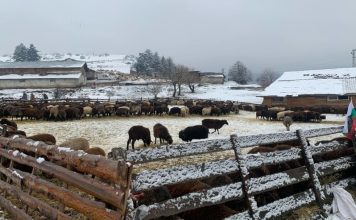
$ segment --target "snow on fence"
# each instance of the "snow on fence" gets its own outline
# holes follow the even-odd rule
[[[145,149],[133,151],[126,151],[116,147],[109,153],[109,157],[116,159],[122,158],[136,165],[156,161],[162,161],[173,158],[233,150],[236,158],[212,161],[191,165],[180,165],[173,167],[154,170],[147,170],[133,175],[132,182],[132,192],[148,191],[165,186],[235,173],[239,175],[239,182],[189,193],[179,197],[148,205],[141,205],[129,213],[129,217],[135,219],[150,219],[162,216],[169,216],[199,208],[228,202],[234,200],[245,201],[248,206],[247,210],[229,217],[229,219],[269,219],[315,201],[323,211],[325,196],[330,194],[330,188],[335,185],[345,187],[356,183],[356,179],[351,177],[325,185],[320,185],[319,178],[353,168],[353,157],[349,156],[319,163],[315,163],[311,156],[348,147],[334,142],[316,146],[309,146],[306,138],[328,135],[341,132],[342,127],[333,127],[301,131],[259,135],[241,136],[232,135],[230,139],[212,140],[158,147],[153,149]],[[289,196],[265,205],[258,207],[255,198],[259,194],[272,191],[277,189],[299,183],[308,181],[313,186],[309,190]],[[267,153],[245,155],[240,153],[242,148],[265,144],[282,143],[288,141],[299,141],[301,147]],[[281,164],[295,160],[304,160],[303,166],[264,176],[253,178],[249,175],[250,170],[265,165],[274,165]]]
[[[31,219],[35,209],[39,213],[36,217],[42,216],[48,219],[62,219],[83,218],[84,216],[90,219],[124,219],[126,214],[131,178],[132,166],[128,163],[122,160],[116,161],[107,159],[101,156],[87,154],[82,151],[74,151],[68,148],[51,145],[46,145],[45,143],[16,137],[12,138],[0,137],[0,191],[4,192],[0,197],[0,206],[10,213],[13,219]]]

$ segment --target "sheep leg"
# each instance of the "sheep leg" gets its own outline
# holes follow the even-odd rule
[[[127,142],[127,150],[129,150],[129,146],[131,139],[130,137]]]
[[[155,138],[155,145],[156,143],[156,136]]]
[[[219,133],[219,129],[217,129],[218,135]]]
[[[133,139],[132,142],[132,148],[134,151],[134,144],[136,140],[137,139]]]

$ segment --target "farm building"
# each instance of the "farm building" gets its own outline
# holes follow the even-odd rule
[[[269,106],[285,106],[290,108],[295,107],[301,107],[308,108],[312,107],[321,108],[338,109],[342,110],[346,108],[351,98],[356,102],[356,68],[338,68],[336,69],[308,70],[302,71],[285,72],[278,79],[265,89],[261,96],[263,97],[263,104]]]
[[[208,72],[200,72],[200,79],[201,83],[219,84],[223,84],[224,82],[224,78],[225,78],[223,74],[222,73]]]
[[[86,84],[87,74],[91,71],[85,62],[72,60],[66,60],[62,61],[50,61],[28,62],[0,62],[0,89],[17,88],[57,88],[78,87]]]

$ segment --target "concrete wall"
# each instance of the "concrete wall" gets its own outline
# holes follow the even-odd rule
[[[224,78],[222,77],[213,77],[205,76],[201,76],[201,83],[205,83],[218,84],[223,84],[224,82]]]

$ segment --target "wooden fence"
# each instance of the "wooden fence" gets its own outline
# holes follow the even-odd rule
[[[12,219],[28,219],[44,217],[46,219],[62,219],[83,218],[84,216],[90,219],[124,219],[126,214],[126,210],[131,180],[132,165],[122,160],[116,161],[107,159],[101,156],[87,154],[82,151],[74,151],[68,148],[51,145],[46,145],[45,143],[16,137],[11,138],[0,137],[0,158],[1,162],[0,169],[0,206],[6,210],[11,215]]]
[[[346,148],[347,146],[333,142],[329,144],[314,146],[308,146],[306,138],[328,135],[342,132],[340,127],[334,127],[302,131],[246,136],[232,135],[230,139],[213,140],[166,146],[150,149],[145,149],[134,151],[125,151],[118,148],[113,149],[109,155],[115,159],[124,159],[136,165],[157,161],[163,162],[167,159],[226,151],[230,150],[234,152],[235,157],[228,159],[212,161],[191,165],[179,165],[175,167],[144,171],[133,175],[132,182],[132,192],[144,192],[165,186],[234,173],[238,173],[240,181],[225,185],[189,193],[179,197],[148,205],[141,205],[129,213],[128,217],[134,219],[151,219],[159,217],[175,215],[187,211],[213,205],[222,204],[234,200],[244,201],[248,208],[244,211],[230,217],[227,219],[269,219],[316,201],[325,215],[324,205],[326,196],[330,194],[330,188],[334,186],[346,187],[356,183],[356,178],[350,176],[332,183],[323,185],[319,182],[319,178],[336,173],[347,170],[353,167],[352,156],[343,157],[328,161],[315,163],[312,156],[327,152]],[[275,201],[258,207],[255,197],[262,193],[269,192],[284,187],[293,185],[302,182],[308,182],[312,187],[307,190]],[[288,141],[299,141],[301,147],[267,153],[245,155],[240,153],[242,148],[265,144],[282,143]],[[304,165],[296,168],[254,178],[249,175],[250,170],[265,165],[274,165],[288,162],[302,159]]]

